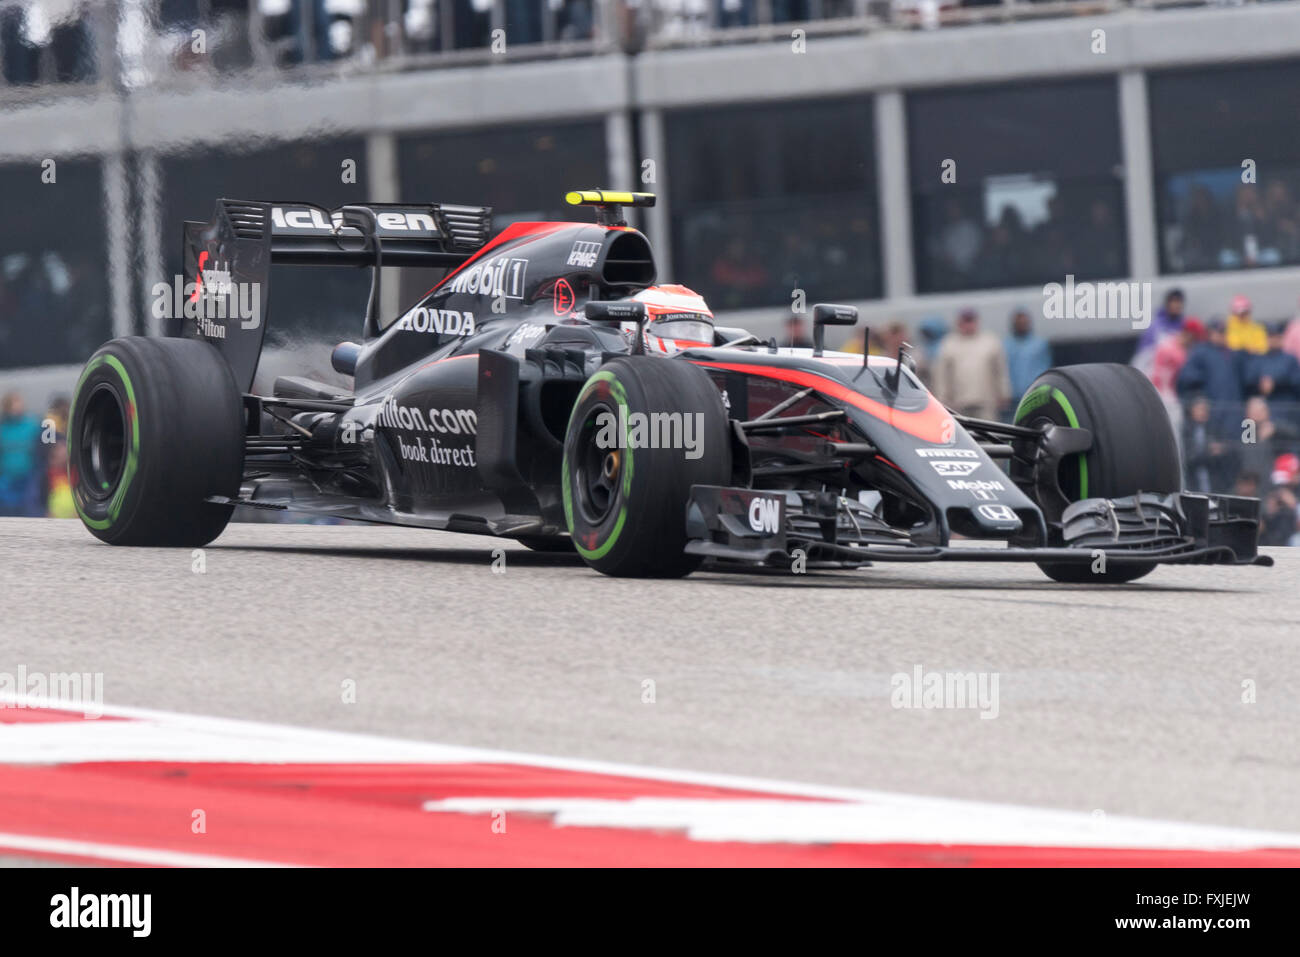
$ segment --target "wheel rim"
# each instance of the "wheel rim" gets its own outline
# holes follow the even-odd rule
[[[1058,463],[1056,474],[1050,477],[1068,503],[1078,501],[1082,496],[1078,459],[1085,453],[1077,453],[1062,457]],[[1016,423],[1031,428],[1039,429],[1047,426],[1063,424],[1048,416],[1036,415]]]
[[[116,389],[108,383],[101,382],[96,385],[87,401],[81,419],[82,424],[78,441],[78,482],[84,492],[93,499],[102,501],[111,498],[123,476],[126,457],[126,416],[124,404]]]
[[[585,418],[578,436],[578,457],[575,479],[577,506],[584,520],[593,525],[600,525],[614,512],[619,500],[624,460],[623,449],[602,448],[598,440],[603,413],[617,417],[613,409],[603,402],[592,405]]]

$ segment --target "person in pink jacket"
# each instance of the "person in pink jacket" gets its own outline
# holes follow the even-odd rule
[[[1285,330],[1282,342],[1282,350],[1300,359],[1300,313],[1290,321]]]

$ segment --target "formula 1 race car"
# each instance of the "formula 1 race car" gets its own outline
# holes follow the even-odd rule
[[[825,327],[855,325],[856,309],[827,303],[813,307],[814,349],[787,348],[717,324],[703,299],[682,285],[656,285],[656,263],[647,237],[625,224],[622,208],[654,205],[653,195],[592,190],[567,194],[569,204],[595,206],[597,222],[517,222],[491,237],[490,208],[451,205],[352,204],[333,211],[309,204],[219,200],[211,222],[185,224],[184,316],[172,337],[114,339],[91,356],[77,384],[69,430],[70,476],[79,515],[93,534],[109,544],[200,547],[222,533],[236,505],[513,538],[540,550],[573,549],[594,569],[616,576],[681,576],[709,559],[758,566],[864,566],[876,561],[1030,561],[1059,581],[1121,582],[1139,578],[1159,563],[1272,564],[1257,553],[1258,499],[1183,492],[1178,450],[1166,413],[1152,385],[1126,365],[1080,365],[1050,370],[1027,392],[1010,424],[955,415],[926,390],[907,355],[867,357],[824,350]],[[251,392],[263,344],[270,266],[277,263],[372,268],[372,286],[361,341],[337,344],[331,362],[353,389],[285,375],[265,395]],[[417,304],[385,324],[379,313],[382,266],[441,266],[447,273]],[[995,547],[952,546],[954,536],[996,543]]]

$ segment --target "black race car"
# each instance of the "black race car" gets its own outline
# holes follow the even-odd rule
[[[716,324],[704,301],[684,286],[658,285],[651,244],[623,221],[622,207],[653,205],[653,195],[592,190],[569,193],[568,202],[597,207],[597,223],[516,223],[491,236],[489,207],[358,204],[331,211],[311,204],[219,200],[211,222],[184,224],[186,279],[172,336],[112,340],[91,356],[77,385],[69,431],[70,475],[79,514],[94,536],[115,545],[200,546],[220,535],[237,505],[514,538],[536,549],[574,549],[599,572],[624,576],[684,576],[706,559],[799,569],[815,562],[857,567],[877,561],[1032,561],[1060,581],[1121,582],[1139,578],[1159,563],[1271,564],[1257,553],[1258,499],[1182,492],[1178,450],[1164,409],[1149,382],[1125,365],[1082,365],[1050,370],[1025,395],[1011,424],[954,415],[926,390],[905,353],[887,359],[824,351],[825,326],[856,324],[854,308],[824,304],[813,307],[815,349],[786,348]],[[361,341],[338,343],[331,364],[354,383],[351,390],[299,377],[279,377],[266,395],[251,392],[266,329],[266,296],[272,263],[370,267],[373,278]],[[379,314],[382,266],[439,266],[446,274],[417,304],[384,325]],[[998,547],[952,546],[954,536],[998,543]]]

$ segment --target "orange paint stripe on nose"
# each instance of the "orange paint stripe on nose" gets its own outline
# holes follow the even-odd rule
[[[931,395],[926,408],[916,411],[899,410],[869,398],[828,377],[799,370],[742,364],[709,362],[697,362],[694,364],[766,377],[812,388],[826,395],[854,406],[889,424],[925,441],[943,444],[950,442],[955,433],[955,424],[946,409]]]

